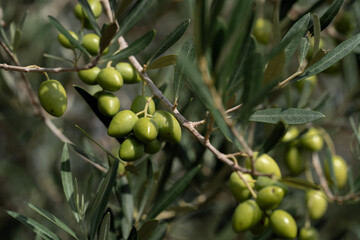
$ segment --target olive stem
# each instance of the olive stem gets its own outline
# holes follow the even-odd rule
[[[244,183],[250,192],[253,198],[256,199],[257,197],[257,195],[253,188],[252,188],[246,180],[242,173],[240,171],[236,171],[236,172],[241,179]]]

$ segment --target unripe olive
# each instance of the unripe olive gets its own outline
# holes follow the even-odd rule
[[[305,86],[305,84],[311,85],[310,86],[310,90],[312,91],[316,85],[317,83],[317,77],[318,76],[315,75],[311,76],[307,78],[303,79],[299,81],[296,81],[295,84],[296,87],[299,92],[302,92]]]
[[[157,137],[158,133],[158,127],[155,121],[152,119],[148,117],[142,117],[144,118],[140,118],[135,124],[133,130],[136,138],[141,141],[141,142],[146,143],[153,141]]]
[[[255,25],[253,30],[253,34],[257,41],[258,41],[263,44],[268,44],[272,35],[272,24],[269,20],[262,18],[260,18],[256,20]]]
[[[138,118],[135,113],[129,110],[124,110],[119,112],[113,117],[113,118],[110,123],[107,131],[109,136],[117,137],[121,138],[127,136],[132,130],[136,122],[137,122]]]
[[[145,110],[145,106],[150,97],[148,97],[140,95],[141,96],[137,96],[133,101],[131,107],[131,109],[134,113],[138,113]],[[153,114],[155,111],[156,110],[154,101],[151,99],[149,102],[147,110],[147,114]],[[138,115],[139,117],[143,117],[144,115],[143,113]]]
[[[237,172],[233,172],[230,176],[229,182],[229,186],[232,194],[238,202],[242,202],[247,199],[250,198],[251,194],[249,190],[244,182],[239,176]],[[254,187],[254,184],[252,176],[250,174],[246,174],[240,173],[248,183],[250,187]]]
[[[176,118],[169,112],[162,110],[157,110],[153,115],[153,119],[156,123],[158,125],[159,133],[160,138],[166,141],[173,143],[179,143],[181,139],[182,134],[180,125]]]
[[[137,139],[133,138],[127,138],[121,145],[119,151],[119,156],[122,160],[127,161],[134,161],[138,159],[143,156],[144,152],[144,144],[138,141]]]
[[[249,199],[239,204],[235,210],[232,219],[232,226],[235,232],[242,232],[248,230],[257,224],[261,219],[263,215],[262,211],[255,201],[251,199]]]
[[[118,97],[111,93],[103,91],[104,92],[99,93],[98,97],[98,101],[97,105],[99,112],[105,116],[110,117],[114,116],[120,109],[120,102],[118,98]]]
[[[257,157],[257,153],[254,153],[254,162],[255,160],[254,166],[256,171],[267,174],[275,174],[273,175],[281,179],[281,173],[278,165],[272,157],[265,153]],[[246,166],[247,168],[251,168],[251,163],[250,158],[247,158],[246,161]]]
[[[285,156],[285,164],[286,166],[293,175],[297,175],[303,171],[304,167],[304,161],[302,157],[302,155],[298,148],[294,146],[290,146],[286,151]]]
[[[274,233],[279,237],[292,239],[296,237],[297,233],[297,226],[295,221],[293,217],[287,212],[283,210],[279,209],[274,211],[273,211],[271,215],[270,216],[270,225]]]
[[[255,189],[258,191],[266,187],[272,186],[276,186],[282,188],[284,192],[284,194],[285,196],[288,192],[288,187],[287,185],[276,180],[270,178],[266,176],[258,176],[255,183]]]
[[[309,150],[314,151],[320,151],[323,147],[324,143],[319,131],[316,128],[312,127],[302,136],[301,135],[300,143],[303,147]]]
[[[100,2],[101,1],[95,0],[88,0],[88,3],[95,17],[96,18],[97,18],[101,15],[102,11],[102,6]],[[82,6],[78,3],[74,8],[74,13],[77,18],[81,20],[86,19],[87,19],[87,16],[85,12],[82,8]]]
[[[338,15],[335,19],[334,26],[336,30],[346,36],[347,35],[351,34],[355,26],[354,23],[356,22],[353,15],[349,12],[343,12],[342,14]]]
[[[271,210],[277,208],[281,202],[285,194],[284,190],[282,188],[275,186],[270,186],[264,188],[259,191],[257,196],[256,201],[261,209],[266,210]]]
[[[117,174],[120,175],[124,174],[125,172],[125,166],[123,162],[124,161],[119,161],[118,166]],[[109,158],[110,165],[112,166],[112,164],[114,164],[115,159],[113,158]]]
[[[307,59],[310,59],[314,56],[312,55],[317,53],[314,53],[314,37],[313,37],[311,38],[310,38],[309,42],[310,44],[309,49],[306,56]],[[323,39],[321,38],[320,37],[318,49],[324,49],[325,45],[325,43]]]
[[[99,85],[105,90],[113,92],[118,90],[122,87],[123,83],[123,81],[122,77],[118,71],[114,68],[112,67],[108,67],[103,69],[98,73],[96,80]]]
[[[300,229],[299,234],[299,239],[302,240],[319,240],[319,234],[316,228],[312,227],[310,227],[308,228],[304,227]]]
[[[263,233],[269,226],[269,217],[265,215],[263,215],[263,216],[259,222],[255,225],[252,227],[251,227],[250,231],[255,235],[257,235]]]
[[[100,47],[100,37],[97,35],[93,33],[87,33],[89,34],[85,34],[82,40],[82,45],[90,54],[95,56],[96,55],[99,53]]]
[[[125,84],[132,84],[136,83],[141,82],[141,78],[137,71],[135,69],[130,63],[124,62],[120,62],[116,64],[115,68],[119,71],[123,78]]]
[[[74,48],[74,47],[68,39],[69,38],[66,38],[61,32],[58,36],[58,40],[62,46],[64,46],[66,48]],[[68,31],[70,34],[74,39],[78,40],[78,37],[76,33],[72,31]]]
[[[144,150],[145,153],[152,154],[156,153],[161,150],[163,144],[162,143],[158,138],[155,139],[149,142],[144,144],[145,147]]]
[[[56,80],[46,80],[40,84],[38,92],[38,95],[40,103],[45,110],[50,114],[56,117],[59,117],[63,115],[67,107],[67,97],[66,92],[64,88],[61,83]]]
[[[289,127],[289,128],[284,135],[282,139],[282,142],[289,142],[293,140],[299,135],[299,131],[297,127],[293,126]]]
[[[85,83],[89,85],[95,85],[97,84],[96,79],[98,74],[101,70],[101,69],[97,67],[95,67],[88,69],[79,71],[78,73],[78,77]]]
[[[309,214],[311,218],[312,219],[316,220],[321,218],[325,213],[327,209],[327,201],[325,196],[323,193],[323,192],[316,190],[308,190],[306,194],[306,203]]]
[[[341,188],[345,186],[347,182],[348,176],[348,167],[345,161],[342,157],[338,155],[334,155],[333,157],[332,155],[332,163],[334,174],[334,175],[336,182],[336,186],[339,188]],[[331,174],[330,170],[329,161],[325,161],[324,165],[326,177],[327,179],[330,184],[333,184],[333,182],[331,178]]]

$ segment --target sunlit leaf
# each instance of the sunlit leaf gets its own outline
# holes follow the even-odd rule
[[[138,240],[148,240],[153,232],[157,227],[159,223],[159,221],[155,219],[151,219],[144,222],[141,227],[138,231]]]
[[[291,187],[300,189],[305,190],[311,190],[309,189],[319,190],[320,188],[320,186],[316,184],[305,179],[300,178],[288,177],[284,177],[279,180],[279,181]]]
[[[155,69],[163,68],[168,66],[175,65],[177,61],[177,55],[167,55],[158,58],[150,63],[150,64],[147,68],[148,70]]]

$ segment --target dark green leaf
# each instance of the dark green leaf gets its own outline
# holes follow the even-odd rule
[[[278,55],[271,59],[268,63],[264,74],[264,78],[263,82],[267,84],[268,83],[272,80],[277,78],[281,77],[282,74],[284,69],[285,63],[285,52],[283,51],[281,51]]]
[[[118,182],[117,190],[118,198],[120,198],[121,203],[122,211],[129,225],[131,225],[133,221],[133,220],[134,201],[133,197],[129,183],[127,179],[128,178],[120,178]]]
[[[161,223],[153,232],[150,238],[148,239],[151,240],[160,240],[164,239],[167,231],[167,223]]]
[[[116,11],[115,17],[118,18],[132,2],[132,0],[122,0],[124,1],[120,1],[119,5]]]
[[[98,25],[95,17],[88,2],[85,0],[78,0],[78,1],[82,7],[82,8],[85,12],[88,19],[93,29],[98,36],[102,36],[101,35],[100,29]]]
[[[129,14],[120,24],[119,22],[120,28],[116,35],[114,39],[118,39],[119,37],[123,35],[135,25],[144,15],[150,7],[154,1],[155,0],[140,0],[137,4],[136,6]]]
[[[175,199],[183,192],[197,174],[201,168],[200,164],[189,171],[180,179],[174,184],[170,190],[163,194],[163,195],[156,204],[151,210],[147,217],[147,219],[152,219],[154,218],[171,204],[172,204]]]
[[[77,222],[79,222],[79,216],[76,205],[75,197],[76,194],[74,190],[73,178],[71,170],[70,159],[69,155],[68,146],[67,144],[64,144],[61,161],[61,177],[63,188],[65,195],[66,199],[68,203]]]
[[[279,181],[291,187],[300,189],[305,190],[313,189],[316,190],[320,190],[320,186],[309,181],[301,178],[285,177],[284,177],[279,180]]]
[[[285,126],[283,122],[279,122],[274,128],[271,134],[265,139],[264,143],[259,151],[259,155],[260,157],[261,153],[266,153],[270,151],[279,141],[283,136],[285,132]]]
[[[60,228],[71,235],[73,237],[76,239],[78,239],[78,238],[74,232],[63,222],[55,216],[45,210],[35,206],[33,204],[29,203],[27,203],[28,206],[35,211],[47,219],[52,222]]]
[[[111,216],[110,212],[107,212],[104,217],[101,223],[100,228],[99,235],[98,239],[101,240],[108,240],[108,234],[110,230],[110,224]]]
[[[322,113],[306,109],[292,108],[285,109],[281,108],[271,108],[269,109],[264,109],[256,111],[255,113],[251,115],[249,120],[251,121],[269,123],[275,124],[282,121],[286,124],[303,124],[315,121],[324,117]]]
[[[310,44],[307,38],[305,37],[304,36],[301,40],[300,44],[299,55],[299,62],[302,66],[303,65],[306,58],[306,56],[310,46]]]
[[[148,70],[162,68],[173,65],[175,65],[177,61],[177,55],[168,55],[158,58],[150,63],[150,64],[147,68]]]
[[[194,43],[196,47],[195,48],[197,55],[198,56],[202,55],[205,53],[207,38],[207,28],[205,19],[206,1],[200,0],[195,0],[195,7],[194,12],[195,10],[194,17]]]
[[[8,214],[22,223],[33,231],[38,234],[42,237],[46,239],[56,240],[60,240],[60,238],[54,233],[46,227],[42,225],[36,221],[20,214],[12,211],[6,211]]]
[[[128,58],[128,57],[133,55],[141,51],[147,47],[150,44],[154,37],[156,31],[152,30],[143,35],[143,36],[136,40],[126,48],[122,50],[114,55],[104,59],[106,60],[104,61],[111,61],[109,60],[116,61],[120,61]]]
[[[148,240],[155,229],[157,228],[159,221],[155,219],[151,219],[144,222],[141,227],[138,231],[138,240]]]
[[[106,127],[108,127],[112,119],[112,118],[104,116],[104,115],[99,112],[97,105],[97,99],[92,95],[80,86],[74,86],[75,90],[80,94],[85,101],[90,107],[94,113]]]
[[[74,38],[72,36],[62,25],[58,20],[51,16],[48,16],[50,23],[61,33],[69,40],[71,44],[75,46],[81,51],[89,57],[91,57],[90,53]]]
[[[90,214],[90,239],[94,239],[94,238],[102,219],[102,217],[106,209],[112,189],[115,183],[117,172],[119,161],[117,160],[116,159],[104,177],[98,189]]]
[[[117,25],[115,23],[109,24],[111,25],[104,24],[101,37],[100,40],[100,52],[102,53],[109,45],[112,39],[116,33],[117,29]]]
[[[16,50],[17,50],[19,46],[21,41],[21,37],[22,33],[20,29],[18,27],[15,32],[15,34],[13,40],[13,51],[16,52]]]
[[[186,19],[177,26],[176,27],[173,31],[168,34],[165,39],[161,44],[158,50],[154,53],[151,56],[147,62],[147,66],[148,65],[155,59],[162,54],[177,42],[179,38],[183,35],[187,28],[190,22],[190,20],[188,19]]]
[[[176,102],[180,95],[184,82],[184,80],[185,82],[187,77],[184,71],[184,66],[181,65],[181,63],[177,62],[175,67],[174,76],[174,92],[175,102]],[[194,62],[195,58],[195,51],[192,39],[188,39],[183,45],[178,56],[192,63]]]
[[[343,4],[344,0],[334,0],[330,7],[327,10],[320,18],[321,30],[323,30],[329,25],[336,16],[340,9]],[[310,25],[309,29],[312,34],[314,30],[313,25]]]
[[[353,49],[357,47],[360,43],[360,33],[357,34],[344,42],[343,42],[336,47],[328,53],[319,61],[314,64],[310,67],[302,74],[296,78],[293,79],[293,81],[297,81],[310,76],[315,75],[323,71],[342,59],[343,58],[349,54],[350,54]]]
[[[134,226],[133,226],[130,233],[129,238],[128,236],[127,240],[138,240],[136,227]]]
[[[145,209],[149,202],[149,198],[151,197],[151,192],[152,194],[155,179],[154,178],[154,170],[152,164],[152,163],[149,158],[146,162],[147,166],[145,170],[146,170],[146,173],[140,173],[144,176],[143,178],[140,187],[137,187],[137,194],[136,198],[138,199],[137,207],[138,213],[138,219],[136,220],[140,220]]]

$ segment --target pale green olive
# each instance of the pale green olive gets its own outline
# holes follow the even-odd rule
[[[278,165],[272,157],[265,153],[260,155],[261,156],[256,156],[259,154],[255,153],[254,154],[254,166],[256,171],[267,174],[274,174],[275,177],[281,178],[281,174],[280,169]],[[251,168],[251,162],[250,158],[247,158],[246,161],[246,166],[247,168]]]
[[[151,114],[150,115],[154,113],[156,109],[154,101],[149,97],[140,95],[142,96],[137,96],[133,101],[131,106],[131,110],[135,113],[137,114],[138,113],[145,110],[145,107],[149,99],[149,101],[147,109],[147,114]],[[140,117],[142,117],[145,115],[142,113],[137,115]]]
[[[305,148],[312,151],[319,151],[323,148],[324,142],[319,131],[316,128],[312,127],[308,129],[306,133],[301,136],[300,140],[300,144]]]
[[[141,82],[141,78],[137,71],[135,69],[130,63],[124,62],[120,62],[116,64],[115,68],[119,71],[123,78],[125,84],[134,84],[140,82]]]
[[[78,77],[85,83],[89,85],[95,85],[97,84],[96,79],[98,74],[101,70],[101,69],[97,67],[95,67],[88,69],[79,71],[78,73]]]
[[[275,234],[279,237],[292,239],[296,237],[297,235],[297,226],[294,218],[287,212],[283,210],[279,209],[274,211],[273,211],[270,216],[270,224],[271,228]]]
[[[40,84],[38,92],[38,95],[41,106],[43,107],[45,111],[52,115],[56,117],[59,117],[63,115],[67,107],[67,97],[66,92],[64,88],[61,83],[56,80],[46,80]]]
[[[309,214],[311,218],[316,220],[321,218],[325,213],[327,209],[327,200],[323,192],[315,190],[308,190],[306,194],[306,204]]]
[[[103,115],[107,117],[111,117],[115,115],[120,109],[120,102],[118,98],[118,97],[113,94],[108,92],[102,91],[103,92],[99,93],[97,100],[98,100],[97,106],[100,113]]]
[[[242,232],[248,230],[256,225],[262,219],[263,213],[263,212],[254,200],[250,199],[239,204],[235,210],[235,211],[232,218],[232,226],[235,232]]]
[[[179,143],[181,139],[182,134],[180,125],[176,118],[170,113],[166,111],[162,110],[157,110],[153,115],[153,119],[156,123],[158,127],[159,131],[159,134],[160,138],[168,142],[175,143]]]
[[[229,186],[232,194],[238,202],[241,202],[249,198],[250,198],[251,194],[249,190],[244,182],[240,177],[237,172],[233,172],[230,176],[229,182]],[[240,173],[247,182],[248,183],[250,187],[254,187],[254,181],[251,175],[250,174],[246,174]]]
[[[293,126],[289,127],[288,129],[284,135],[282,139],[282,142],[289,142],[293,140],[299,135],[299,131],[297,127]]]
[[[132,131],[135,124],[138,120],[138,118],[135,113],[129,110],[125,110],[118,112],[113,118],[110,123],[107,131],[109,136],[122,138],[126,136]]]
[[[320,239],[319,234],[316,228],[312,227],[307,228],[305,227],[304,227],[300,229],[299,234],[299,239],[302,240],[318,240]]]
[[[304,167],[304,161],[302,157],[302,155],[299,149],[295,146],[291,146],[287,148],[285,155],[285,164],[286,166],[293,175],[297,175],[301,173],[303,171]]]
[[[133,128],[134,133],[136,138],[140,141],[144,143],[148,143],[156,139],[158,134],[158,127],[155,121],[152,119],[148,117],[142,117],[144,118],[140,118],[135,124]]]
[[[74,48],[74,47],[71,43],[68,38],[66,38],[64,34],[60,33],[58,36],[58,40],[62,46],[64,46],[66,48]],[[72,37],[76,40],[78,40],[78,37],[76,33],[72,31],[68,31]]]
[[[283,189],[279,187],[275,186],[269,186],[264,188],[259,191],[257,196],[256,201],[261,209],[266,210],[271,210],[277,208],[285,195],[285,193]]]
[[[348,178],[348,168],[347,164],[344,159],[341,156],[335,155],[333,156],[332,157],[332,163],[334,174],[334,176],[336,181],[336,185],[338,188],[342,188],[346,185]],[[330,170],[329,161],[327,160],[324,165],[325,171],[326,176],[329,183],[333,185],[333,181],[331,178],[331,174]]]
[[[122,87],[123,83],[123,81],[122,77],[119,72],[112,67],[108,67],[103,69],[98,73],[96,80],[99,85],[105,90],[113,92],[118,90]]]
[[[258,41],[263,44],[268,44],[271,38],[272,34],[272,24],[269,20],[262,18],[260,18],[256,20],[253,31],[253,34],[257,41]]]
[[[119,158],[125,161],[134,161],[138,159],[143,156],[144,152],[144,144],[134,138],[127,138],[121,145],[119,151]]]

